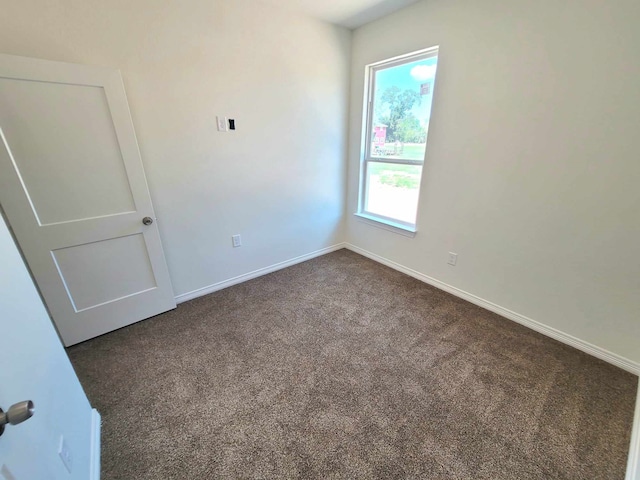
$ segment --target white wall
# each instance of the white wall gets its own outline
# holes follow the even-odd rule
[[[519,0],[426,0],[356,30],[353,35],[347,225],[347,240],[354,245],[629,359],[640,363],[640,56],[640,3],[636,0]],[[418,216],[418,235],[411,239],[364,224],[353,217],[357,204],[364,69],[366,64],[434,45],[441,45],[429,141]],[[448,251],[459,253],[457,267],[446,265]]]
[[[64,0],[53,2],[41,0],[2,1],[0,20],[0,52],[46,59],[120,68],[122,72],[175,292],[182,294],[343,241],[343,225],[349,66],[351,32],[251,0],[195,0],[158,2],[150,0]],[[235,117],[238,130],[232,133],[216,132],[215,115]],[[232,249],[231,234],[242,233],[243,247]]]

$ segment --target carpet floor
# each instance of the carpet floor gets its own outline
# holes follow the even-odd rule
[[[91,402],[102,414],[102,479],[327,479],[624,479],[638,377],[347,250],[341,250],[179,305],[177,309],[68,349],[68,353]]]

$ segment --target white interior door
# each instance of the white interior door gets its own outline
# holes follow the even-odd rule
[[[0,201],[63,341],[68,346],[174,308],[175,302],[120,73],[116,70],[55,62],[5,55],[0,55]],[[143,217],[149,217],[155,223],[143,225]]]
[[[7,425],[0,439],[0,480],[95,480],[99,479],[99,415],[91,408],[26,268],[3,220],[0,215],[0,330],[2,334],[0,353],[0,407],[6,411],[12,404],[31,399],[36,406],[33,417],[18,425]],[[70,455],[69,470],[58,454],[61,436]]]

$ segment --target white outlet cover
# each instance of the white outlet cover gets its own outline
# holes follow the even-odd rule
[[[72,457],[71,452],[64,438],[61,434],[58,452],[61,459],[70,474],[72,471],[73,461]]]
[[[449,259],[448,264],[454,266],[456,265],[457,261],[457,254],[452,252],[449,252]]]
[[[3,464],[0,470],[0,474],[2,475],[2,479],[5,480],[16,480],[15,476],[12,474],[8,467],[4,464]]]

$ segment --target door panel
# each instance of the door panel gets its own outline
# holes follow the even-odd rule
[[[45,225],[96,217],[136,210],[103,87],[84,86],[10,79],[0,79],[0,108],[3,112],[3,128],[5,148],[10,148],[16,171],[20,177],[40,225]]]
[[[78,312],[106,304],[128,296],[146,292],[157,287],[149,259],[143,235],[137,234],[54,250],[52,254],[59,273],[75,311]],[[116,277],[118,281],[110,281]]]
[[[156,222],[143,226],[142,217],[155,218],[120,73],[110,69],[0,55],[0,201],[64,343],[71,345],[176,307]]]

